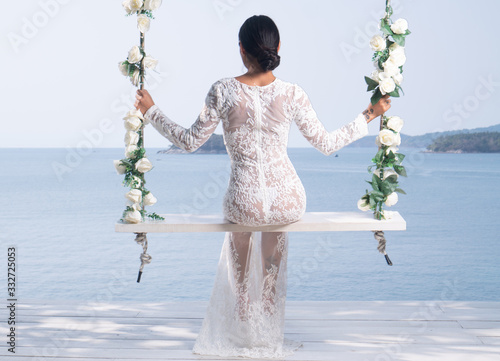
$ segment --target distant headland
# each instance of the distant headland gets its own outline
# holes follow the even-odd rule
[[[427,152],[458,153],[495,153],[500,152],[500,124],[488,127],[440,132],[434,132],[416,136],[412,136],[401,134],[402,142],[402,146],[406,148],[425,148]],[[375,136],[367,136],[355,142],[347,147],[373,147],[375,143]]]
[[[212,136],[208,139],[206,143],[202,145],[199,149],[192,153],[190,153],[176,146],[172,145],[169,149],[163,150],[158,151],[158,154],[228,154],[223,139],[223,135],[219,134],[212,134]]]

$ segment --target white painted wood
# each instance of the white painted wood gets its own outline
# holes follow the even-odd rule
[[[277,231],[295,232],[332,231],[375,231],[379,230],[388,231],[402,231],[406,230],[406,222],[398,212],[394,212],[393,218],[389,220],[375,220],[370,212],[309,212],[304,214],[301,220],[291,224],[285,225],[252,227],[235,224],[228,221],[221,215],[193,215],[169,214],[161,215],[166,219],[163,221],[156,221],[148,220],[143,223],[136,224],[116,223],[115,228],[116,232],[129,233],[168,233],[191,232],[239,232],[262,231],[272,232]]]
[[[500,321],[485,319],[490,311],[496,312],[500,307],[500,302],[459,302],[387,301],[339,302],[291,301],[287,303],[286,326],[286,337],[303,341],[304,347],[286,360],[309,361],[357,361],[380,360],[423,361],[498,361],[500,353]],[[124,302],[104,303],[70,301],[66,302],[55,301],[19,300],[18,305],[17,345],[15,357],[9,354],[5,343],[0,344],[0,361],[99,361],[122,360],[152,361],[165,360],[220,360],[215,357],[201,357],[190,353],[202,321],[202,316],[192,317],[186,315],[201,314],[207,305],[205,301],[187,302],[150,302],[146,303]],[[0,334],[6,334],[7,328],[5,323],[0,323]],[[187,316],[175,316],[175,312],[182,312]],[[433,312],[418,312],[432,309]]]

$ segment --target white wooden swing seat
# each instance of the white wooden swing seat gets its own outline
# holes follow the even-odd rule
[[[317,231],[321,232],[332,231],[406,231],[406,222],[398,212],[394,212],[392,218],[388,220],[376,220],[371,212],[306,212],[300,221],[286,225],[264,226],[244,226],[232,223],[224,219],[222,215],[217,214],[201,215],[165,214],[161,216],[166,219],[161,221],[154,221],[150,220],[137,224],[116,223],[115,228],[116,232],[125,233],[172,233],[225,232],[250,232],[254,231],[275,232],[312,232]]]
[[[220,214],[199,215],[177,214],[165,214],[161,216],[166,220],[148,220],[139,224],[117,223],[114,231],[121,233],[136,233],[135,241],[144,248],[140,256],[141,264],[136,282],[140,282],[144,266],[150,263],[152,258],[147,252],[148,245],[147,233],[187,233],[210,232],[254,232],[258,231],[269,232],[316,232],[339,231],[373,231],[379,243],[378,249],[385,257],[388,264],[393,265],[384,249],[386,242],[383,231],[406,231],[406,222],[398,212],[393,212],[390,220],[376,220],[371,212],[308,212],[297,222],[285,225],[263,226],[245,226],[229,222]]]

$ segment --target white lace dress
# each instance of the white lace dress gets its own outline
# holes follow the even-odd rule
[[[314,111],[305,92],[298,86],[277,79],[267,86],[250,86],[228,77],[217,82],[211,87],[200,115],[191,128],[185,129],[169,119],[154,105],[144,116],[157,130],[175,145],[188,151],[195,151],[209,138],[222,120],[224,140],[231,160],[231,176],[223,204],[224,215],[231,222],[246,225],[274,225],[291,223],[300,219],[305,211],[306,197],[303,186],[287,154],[287,145],[290,126],[294,121],[303,135],[313,146],[327,155],[368,134],[367,122],[361,114],[352,122],[333,132],[327,132]],[[226,234],[219,263],[214,287],[205,319],[193,350],[197,354],[227,357],[283,358],[301,346],[301,342],[284,339],[284,325],[286,290],[286,267],[288,244],[288,233],[272,232],[233,232]]]

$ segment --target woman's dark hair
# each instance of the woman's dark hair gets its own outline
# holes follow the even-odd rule
[[[280,57],[278,54],[278,47],[280,43],[280,37],[278,28],[272,19],[263,15],[249,17],[244,23],[239,32],[239,41],[251,59],[255,59],[260,66],[265,71],[271,71],[278,67],[280,63]]]

